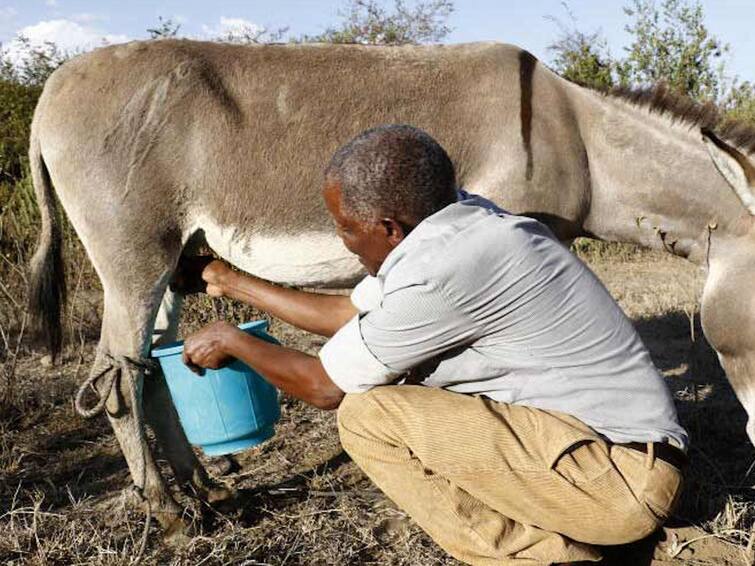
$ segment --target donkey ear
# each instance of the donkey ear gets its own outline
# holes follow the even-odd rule
[[[733,189],[751,215],[755,215],[755,165],[743,154],[717,137],[713,132],[707,129],[702,129],[703,140],[715,166]]]

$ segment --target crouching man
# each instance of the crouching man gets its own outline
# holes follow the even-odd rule
[[[659,527],[671,512],[681,488],[688,436],[679,424],[670,394],[632,325],[597,278],[537,221],[506,213],[485,200],[457,192],[454,169],[445,151],[427,134],[410,126],[383,126],[364,132],[337,151],[326,170],[323,195],[344,245],[360,259],[369,274],[348,297],[313,294],[278,287],[207,258],[184,262],[177,276],[177,287],[189,289],[204,281],[208,294],[239,299],[308,331],[331,337],[316,357],[263,342],[225,323],[212,324],[186,339],[185,363],[213,369],[239,358],[283,391],[323,409],[337,409],[341,444],[359,467],[448,553],[469,564],[542,564],[601,559],[595,545],[622,544],[643,538]]]

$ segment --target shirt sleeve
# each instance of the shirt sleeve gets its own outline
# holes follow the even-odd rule
[[[319,358],[330,379],[345,393],[357,393],[366,391],[377,385],[392,383],[400,374],[384,365],[373,355],[362,339],[360,328],[360,315],[356,315],[334,335],[326,343],[319,352]]]
[[[382,297],[382,292],[380,282],[378,278],[373,276],[367,276],[354,287],[350,297],[352,303],[360,313],[364,313],[379,307]]]
[[[433,283],[423,283],[404,287],[385,294],[379,307],[357,316],[344,326],[325,344],[320,353],[320,358],[327,373],[337,386],[347,393],[365,392],[375,386],[394,382],[399,376],[416,366],[447,351],[469,343],[474,339],[475,328],[470,319],[451,303]]]

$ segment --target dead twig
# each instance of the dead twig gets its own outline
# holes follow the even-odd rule
[[[676,534],[673,535],[671,544],[667,547],[667,553],[671,558],[675,558],[687,547],[699,541],[714,538],[721,540],[726,543],[735,546],[739,546],[727,540],[726,535],[735,534],[741,534],[743,531],[736,529],[728,529],[717,533],[713,533],[702,535],[680,543]]]
[[[0,253],[0,258],[8,264],[10,268],[20,276],[25,285],[27,283],[27,279],[26,274],[24,270],[18,267],[17,263],[12,261],[4,254]]]
[[[6,389],[4,401],[7,404],[12,404],[15,396],[15,376],[19,352],[24,334],[28,317],[28,313],[24,313],[22,320],[21,328],[19,332],[14,352],[11,359],[10,366],[6,373]]]
[[[11,294],[10,292],[4,284],[0,280],[0,291],[2,291],[13,305],[13,307],[17,310],[22,310],[21,306],[19,304]]]

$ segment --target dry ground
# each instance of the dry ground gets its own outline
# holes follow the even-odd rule
[[[130,485],[127,469],[104,416],[88,422],[74,413],[70,397],[91,363],[100,298],[90,272],[81,267],[70,283],[74,303],[69,314],[69,344],[63,364],[53,367],[16,338],[21,331],[23,317],[11,315],[22,301],[10,280],[23,277],[6,265],[3,269],[0,357],[0,504],[0,564],[128,564],[143,524],[142,514],[129,509],[122,490]],[[187,497],[182,500],[195,511],[198,536],[180,549],[162,544],[157,528],[152,530],[144,562],[152,564],[456,564],[376,490],[340,449],[333,416],[283,397],[282,418],[275,439],[238,457],[241,469],[224,478],[241,493],[235,505],[215,510]],[[667,528],[650,539],[626,547],[605,548],[606,564],[697,564],[736,565],[752,564],[753,489],[755,452],[744,434],[745,417],[701,333],[695,305],[703,275],[683,260],[622,247],[598,245],[580,251],[635,322],[676,397],[681,418],[692,436],[691,467],[680,507]],[[184,325],[185,332],[219,315],[241,320],[251,313],[231,304],[215,310],[207,300],[196,299],[189,306]],[[286,344],[314,352],[320,340],[273,321],[273,333]]]

